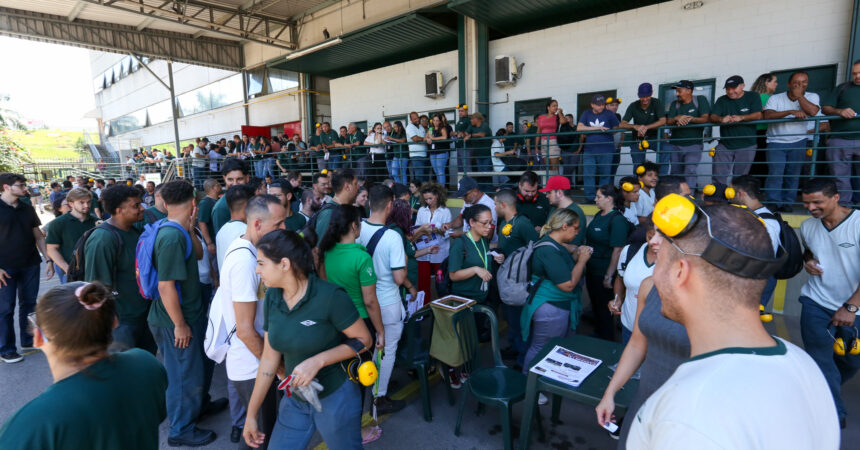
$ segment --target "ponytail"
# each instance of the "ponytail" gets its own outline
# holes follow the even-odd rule
[[[70,361],[76,362],[88,357],[105,352],[112,341],[112,336],[116,314],[116,306],[112,293],[100,282],[85,283],[81,282],[72,282],[52,288],[39,299],[36,308],[36,320],[40,329],[62,356]]]
[[[579,219],[576,213],[566,208],[556,209],[549,217],[546,224],[541,227],[540,234],[540,238],[554,231],[561,229],[564,225],[573,226],[579,224]]]

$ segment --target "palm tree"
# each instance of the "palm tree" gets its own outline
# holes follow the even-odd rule
[[[27,130],[26,126],[22,121],[20,114],[6,107],[11,97],[7,94],[0,94],[0,128]]]

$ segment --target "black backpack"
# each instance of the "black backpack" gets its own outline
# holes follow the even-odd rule
[[[85,246],[87,241],[93,232],[98,229],[103,229],[108,231],[113,235],[117,242],[115,263],[112,268],[112,280],[115,285],[116,281],[116,273],[118,262],[122,249],[122,239],[116,227],[105,222],[87,231],[79,238],[74,247],[72,259],[68,264],[67,281],[85,281]]]
[[[783,252],[787,253],[787,258],[785,263],[782,267],[774,276],[777,280],[786,280],[792,278],[803,270],[804,265],[803,250],[799,240],[796,234],[789,224],[786,223],[778,213],[763,213],[758,215],[763,219],[771,219],[775,220],[779,223],[780,227],[779,241],[782,248],[777,254],[778,255]]]
[[[635,242],[629,244],[629,248],[628,248],[625,260],[621,263],[621,270],[626,271],[628,265],[633,259],[640,249],[645,243],[643,242]]]
[[[303,228],[303,230],[309,230],[316,233],[316,226],[319,215],[324,211],[333,208],[338,205],[332,202],[327,202],[322,205],[320,209],[309,218],[307,222]],[[323,236],[317,236],[317,240],[321,240]]]

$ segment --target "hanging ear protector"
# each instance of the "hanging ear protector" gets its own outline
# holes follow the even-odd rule
[[[771,322],[773,319],[773,315],[770,313],[766,312],[764,306],[760,304],[760,320],[765,323]]]
[[[645,186],[643,181],[639,180],[639,182],[640,188],[644,188]]]
[[[806,150],[806,154],[808,157],[812,157],[813,155],[813,149],[810,148]]]
[[[530,200],[526,200],[522,194],[518,193],[516,195],[518,199],[522,201],[523,202],[536,203],[538,199],[538,195],[536,195]]]
[[[371,361],[361,361],[360,357],[356,357],[355,359],[350,360],[345,369],[349,379],[354,382],[366,386],[370,386],[374,384],[378,377],[378,370],[375,364]]]
[[[848,343],[841,337],[836,338],[830,331],[828,327],[827,332],[834,340],[833,348],[835,353],[840,356],[845,356],[846,354],[853,355],[860,355],[860,339],[858,339],[858,331],[855,326],[854,329],[853,338],[849,339]]]
[[[626,192],[631,192],[635,189],[635,185],[632,183],[628,182],[624,182],[622,185],[622,189]]]
[[[712,157],[714,157],[716,152],[715,153],[715,148],[711,148],[709,152],[709,156]]]
[[[651,146],[650,145],[648,141],[643,139],[641,142],[641,144],[642,148],[647,149]],[[619,102],[620,104],[620,100],[619,98]]]
[[[317,128],[318,128],[322,125],[320,123],[316,123],[315,126]]]
[[[635,173],[638,175],[643,175],[645,172],[646,171],[644,165],[640,165],[636,167]]]

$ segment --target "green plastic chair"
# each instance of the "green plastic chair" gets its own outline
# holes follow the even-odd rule
[[[465,359],[464,370],[470,375],[464,384],[454,434],[459,437],[462,418],[468,397],[473,396],[479,401],[479,414],[483,405],[496,406],[500,408],[500,417],[504,440],[504,449],[508,450],[512,448],[511,416],[513,404],[525,398],[527,377],[523,374],[505,366],[501,358],[498,340],[498,322],[496,316],[490,308],[482,305],[477,305],[457,313],[453,316],[454,327]],[[490,324],[493,366],[489,367],[480,367],[479,342],[474,313],[487,314]]]
[[[431,331],[423,332],[428,329],[432,331],[434,317],[431,310],[428,308],[413,314],[405,324],[399,345],[395,365],[408,370],[414,370],[418,375],[425,422],[432,422],[432,413],[430,397],[430,388],[426,369],[431,366],[432,360],[429,354]]]

